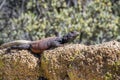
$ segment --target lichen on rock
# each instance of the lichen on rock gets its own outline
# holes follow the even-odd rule
[[[65,47],[60,47],[53,49],[44,51],[41,55],[41,57],[37,57],[29,51],[25,50],[13,50],[7,51],[6,49],[0,50],[0,80],[41,80],[40,77],[45,78],[48,80],[118,80],[120,79],[119,75],[120,77],[120,43],[116,41],[112,41],[101,44],[93,45],[91,45],[90,46],[79,44],[70,44],[63,46]]]
[[[17,50],[11,50],[9,53],[8,51],[4,49],[5,50],[0,50],[0,80],[25,80],[27,79],[32,80],[36,79],[37,80],[38,78],[39,73],[38,70],[39,72],[38,68],[39,70],[38,64],[38,60],[40,59],[36,58],[33,54],[32,55],[29,51],[23,50],[18,51],[20,50],[15,51]]]
[[[120,79],[119,74],[120,74],[119,69],[120,71],[120,43],[116,41],[110,41],[112,42],[107,42],[102,44],[94,45],[87,46],[79,44],[74,44],[68,45],[64,47],[57,48],[53,50],[46,51],[42,56],[41,61],[41,65],[44,71],[44,76],[45,76],[50,80],[116,80]]]

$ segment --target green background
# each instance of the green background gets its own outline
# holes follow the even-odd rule
[[[52,36],[58,35],[62,36],[70,31],[77,30],[80,34],[73,43],[78,43],[90,45],[91,44],[96,44],[112,40],[118,40],[119,42],[120,36],[120,8],[120,0],[1,0],[0,3],[0,44],[6,42],[20,39],[31,40],[36,40],[47,37]]]

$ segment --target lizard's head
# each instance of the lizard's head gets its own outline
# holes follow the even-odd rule
[[[75,39],[79,34],[80,33],[76,31],[72,31],[62,37],[62,43],[66,43],[71,41]]]

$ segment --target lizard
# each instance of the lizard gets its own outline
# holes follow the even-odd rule
[[[62,45],[73,40],[78,36],[79,32],[75,31],[72,31],[66,34],[61,37],[50,37],[38,40],[34,41],[22,40],[17,40],[2,44],[0,47],[0,49],[7,48],[9,47],[11,49],[22,49],[29,50],[36,54],[40,54],[41,53],[45,50],[47,50],[51,48],[54,48],[64,46]]]

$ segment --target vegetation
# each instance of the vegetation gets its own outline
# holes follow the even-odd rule
[[[75,30],[79,31],[80,33],[79,37],[75,40],[75,43],[93,44],[101,43],[106,41],[115,40],[119,40],[120,38],[119,33],[120,35],[120,23],[119,25],[120,19],[120,8],[119,10],[120,5],[120,1],[118,0],[70,0],[22,0],[11,0],[7,1],[5,0],[1,0],[0,3],[0,29],[0,44],[4,42],[8,42],[8,41],[20,39],[35,40],[50,36],[61,35],[62,35],[70,31]],[[71,1],[71,4],[69,4],[69,1]]]

